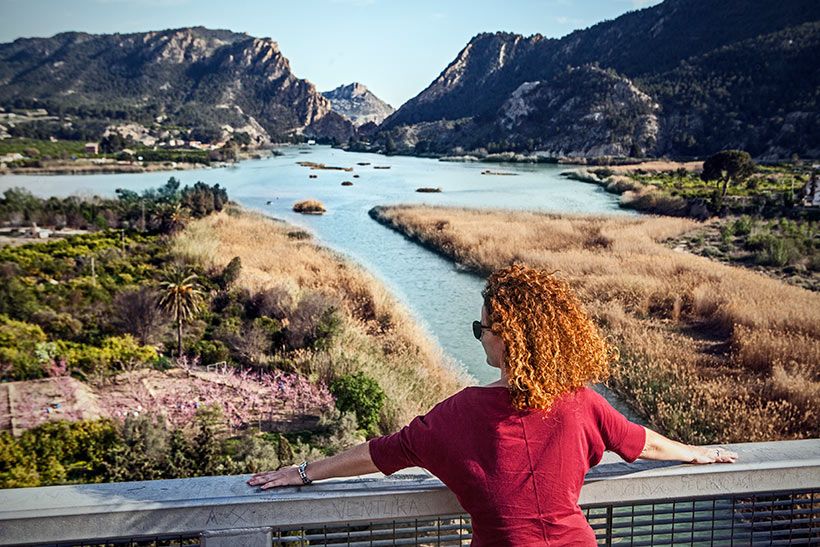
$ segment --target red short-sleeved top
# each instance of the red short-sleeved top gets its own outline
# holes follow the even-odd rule
[[[369,447],[371,458],[378,469],[386,475],[411,466],[424,467],[436,476],[453,492],[472,519],[474,546],[499,545],[596,545],[595,536],[577,503],[586,472],[599,462],[605,450],[612,450],[631,463],[639,456],[645,444],[645,429],[630,422],[592,389],[584,388],[560,398],[549,412],[538,410],[517,411],[512,405],[509,391],[503,387],[469,387],[436,405],[428,414],[416,418],[397,433],[370,440]]]

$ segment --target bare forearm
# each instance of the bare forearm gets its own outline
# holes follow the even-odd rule
[[[733,463],[737,458],[737,453],[721,448],[716,448],[688,445],[670,439],[646,427],[646,440],[644,448],[639,457],[647,460],[677,461],[702,464],[707,463]]]
[[[312,462],[308,465],[306,473],[311,480],[320,480],[329,478],[353,476],[377,472],[378,470],[371,458],[369,450],[369,443],[365,442],[345,451],[328,458]]]
[[[309,463],[305,471],[307,476],[311,481],[339,477],[344,477],[372,473],[378,471],[370,456],[369,443],[365,442],[350,449],[331,457]],[[259,486],[264,489],[282,486],[302,485],[302,480],[296,467],[288,467],[274,471],[257,473],[247,481],[250,486]]]
[[[646,427],[646,442],[639,458],[652,460],[673,461],[681,461],[687,462],[695,460],[695,447],[671,440],[656,432]]]

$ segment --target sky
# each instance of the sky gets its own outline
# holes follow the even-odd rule
[[[0,44],[22,37],[47,37],[65,31],[80,31],[92,33],[127,33],[195,26],[227,29],[276,40],[296,76],[308,79],[322,92],[355,81],[365,85],[379,97],[397,107],[426,88],[454,58],[473,36],[482,32],[508,31],[526,35],[539,34],[556,38],[633,10],[657,4],[657,0],[282,0],[0,0]]]

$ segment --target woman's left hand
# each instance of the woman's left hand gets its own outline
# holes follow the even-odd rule
[[[251,486],[261,486],[261,490],[284,486],[296,486],[304,484],[296,467],[288,467],[273,471],[258,473],[252,476],[246,483]]]
[[[712,447],[694,446],[694,457],[690,463],[699,464],[722,463],[734,463],[738,457],[738,453],[719,447]]]

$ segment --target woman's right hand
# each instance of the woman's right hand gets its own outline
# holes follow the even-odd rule
[[[287,467],[274,471],[258,473],[252,476],[246,483],[251,486],[259,486],[263,491],[271,488],[285,486],[296,486],[304,484],[296,467]]]
[[[734,463],[738,457],[738,453],[719,447],[692,446],[693,457],[690,463],[697,464],[726,463]]]

